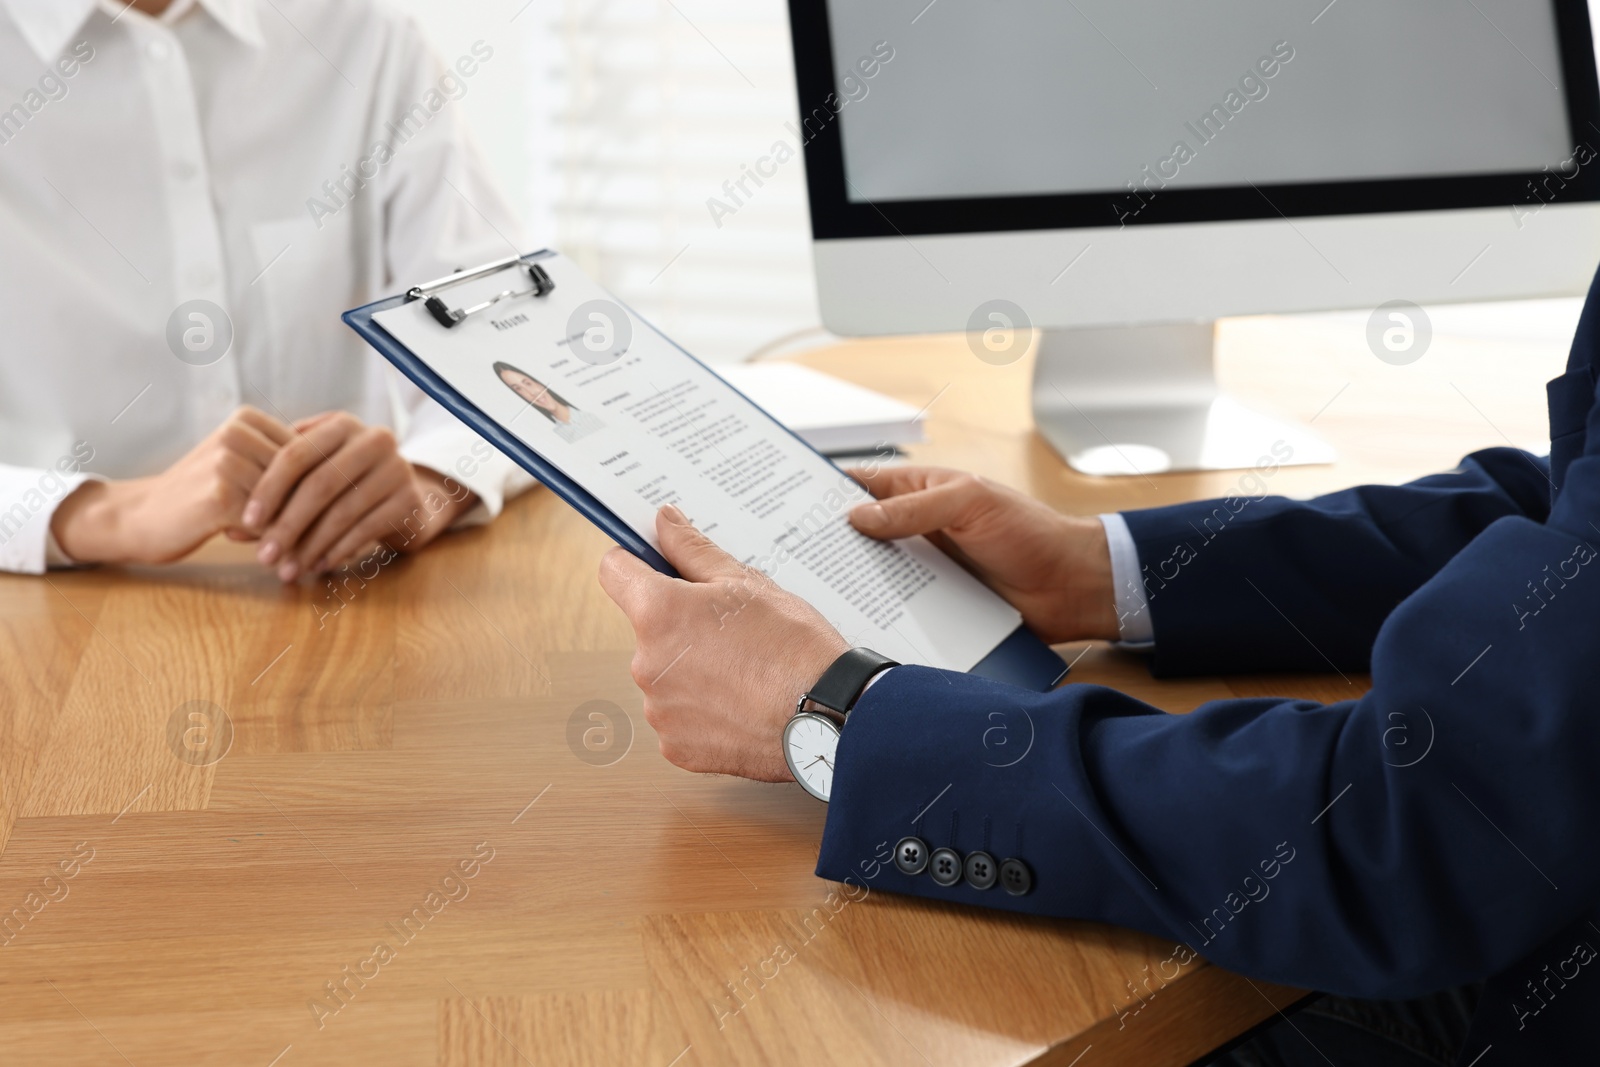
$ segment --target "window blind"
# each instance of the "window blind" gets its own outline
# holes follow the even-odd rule
[[[780,0],[537,0],[524,16],[526,176],[530,231],[561,250],[689,351],[708,361],[736,361],[788,339],[819,333],[803,169],[797,138],[786,128],[797,119],[786,7]],[[777,143],[785,142],[793,155],[778,163]],[[757,164],[771,176],[750,178]]]

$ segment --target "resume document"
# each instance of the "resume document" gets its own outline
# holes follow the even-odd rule
[[[657,550],[654,514],[666,503],[676,504],[720,547],[816,607],[852,644],[868,646],[899,661],[962,671],[974,667],[1021,624],[1017,612],[924,538],[881,543],[857,532],[847,520],[848,509],[869,497],[865,490],[721,379],[615,300],[567,259],[558,255],[537,261],[557,284],[551,294],[510,296],[446,329],[418,299],[377,313],[372,319],[470,403],[583,489]],[[442,294],[454,308],[473,306],[528,280],[509,271],[452,287]],[[738,598],[732,599],[724,625],[738,625]]]

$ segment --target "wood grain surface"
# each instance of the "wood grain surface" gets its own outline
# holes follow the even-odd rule
[[[627,672],[631,633],[593,578],[607,539],[545,491],[534,491],[490,527],[462,532],[362,579],[282,587],[239,546],[216,542],[179,566],[0,578],[0,1064],[434,1065],[549,1064],[1187,1064],[1300,996],[1196,962],[1154,994],[1133,991],[1175,946],[1094,923],[1021,918],[871,892],[854,900],[812,874],[825,810],[796,788],[685,774],[661,760]],[[1390,368],[1364,350],[1360,323],[1239,320],[1222,333],[1224,378],[1241,394],[1318,425],[1344,452],[1338,466],[1279,471],[1271,490],[1298,494],[1447,467],[1471,448],[1543,436],[1542,381],[1559,369],[1559,351],[1438,339],[1422,363]],[[1000,368],[975,360],[960,337],[852,343],[811,353],[805,361],[930,408],[930,440],[913,457],[976,470],[1083,514],[1225,493],[1238,472],[1097,480],[1072,475],[1029,430],[1028,359]],[[1335,700],[1361,692],[1366,680],[1342,676],[1152,681],[1136,657],[1101,645],[1067,646],[1077,680],[1116,685],[1175,713],[1213,698],[1270,692]]]

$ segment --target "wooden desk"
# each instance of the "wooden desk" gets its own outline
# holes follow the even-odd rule
[[[627,673],[631,632],[594,583],[605,538],[544,492],[519,499],[492,528],[460,534],[359,584],[283,589],[235,545],[217,544],[176,568],[0,578],[0,1063],[12,1064],[644,1064],[1185,1064],[1298,996],[1197,963],[1143,1002],[1130,991],[1173,950],[1153,938],[1082,922],[1031,920],[880,894],[846,904],[812,875],[824,810],[795,788],[683,774],[660,759]],[[1297,493],[1445,467],[1468,448],[1543,433],[1542,389],[1560,354],[1436,343],[1428,358],[1408,369],[1381,365],[1340,328],[1259,320],[1228,325],[1223,368],[1236,390],[1322,427],[1349,457],[1339,467],[1279,471],[1272,490]],[[1080,513],[1226,492],[1237,473],[1093,481],[1070,474],[1027,429],[1028,361],[997,369],[973,359],[958,338],[858,344],[809,356],[814,364],[931,407],[931,439],[916,458],[974,468]],[[1338,699],[1360,688],[1339,678],[1150,680],[1134,656],[1088,647],[1074,678],[1121,686],[1175,712],[1215,697],[1270,692]],[[233,736],[224,755],[220,723],[187,717],[210,704],[226,710]],[[610,710],[609,750],[578,756],[609,741],[592,709]]]

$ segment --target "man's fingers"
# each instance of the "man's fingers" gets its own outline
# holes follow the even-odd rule
[[[948,480],[940,480],[924,489],[911,491],[855,506],[849,514],[850,522],[860,531],[875,538],[887,540],[927,534],[957,526],[969,518],[991,490],[975,477],[964,475]]]
[[[844,472],[879,499],[901,495],[926,489],[934,485],[963,476],[962,472],[936,467],[905,465],[893,466],[867,467],[850,468]]]
[[[657,531],[662,553],[684,579],[693,582],[704,582],[723,577],[742,577],[746,572],[744,566],[719,547],[691,524],[683,512],[674,505],[667,505],[657,512]]]
[[[670,580],[629,551],[615,546],[602,559],[599,570],[599,582],[603,590],[621,609],[637,630],[639,614],[650,600],[659,594],[659,584]]]

